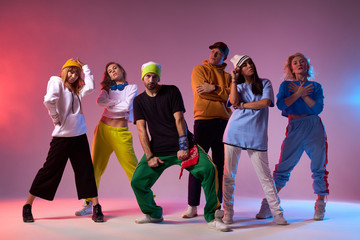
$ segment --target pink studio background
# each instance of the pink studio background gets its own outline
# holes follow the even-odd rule
[[[97,90],[83,100],[90,144],[93,138],[93,131],[101,116],[102,108],[95,103],[105,65],[108,61],[116,61],[123,65],[128,74],[128,82],[139,84],[140,92],[144,90],[140,77],[140,68],[143,63],[153,60],[163,65],[161,84],[176,84],[182,92],[186,109],[186,119],[191,131],[193,127],[193,98],[190,83],[191,69],[209,56],[208,46],[217,41],[224,41],[230,48],[229,59],[235,54],[248,54],[253,58],[260,76],[271,80],[276,94],[281,82],[283,64],[288,56],[295,52],[301,52],[310,57],[316,74],[315,79],[323,85],[325,96],[325,108],[321,115],[327,131],[329,144],[330,200],[360,200],[358,173],[360,168],[359,124],[360,120],[360,61],[359,0],[335,0],[272,1],[264,0],[242,1],[192,1],[188,0],[174,1],[103,0],[71,1],[1,1],[0,6],[0,160],[0,198],[25,198],[35,174],[45,161],[53,127],[47,112],[42,103],[49,77],[60,73],[61,67],[68,58],[77,56],[91,68],[95,77]],[[128,181],[116,158],[112,156],[100,186],[100,197],[134,197]],[[290,182],[280,194],[281,198],[314,199],[308,158],[305,154],[293,172]],[[263,197],[262,190],[245,151],[241,158],[238,171],[236,195],[243,197]],[[178,181],[179,167],[173,167],[166,171],[154,187],[157,196],[172,196],[184,199],[185,207],[187,196],[187,173]],[[271,171],[278,160],[287,121],[276,107],[270,110],[269,135],[269,154]],[[55,197],[76,197],[73,173],[69,163]],[[139,160],[143,154],[134,124],[129,124],[133,135],[136,154]],[[232,69],[228,58],[228,73]]]

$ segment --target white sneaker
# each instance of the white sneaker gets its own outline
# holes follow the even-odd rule
[[[93,205],[91,201],[89,202],[88,202],[84,200],[83,201],[83,208],[80,210],[75,212],[75,215],[78,216],[83,216],[92,214],[92,205]]]
[[[136,221],[134,222],[138,224],[153,223],[158,223],[163,222],[163,217],[159,218],[151,218],[148,214],[144,214],[146,215],[142,218],[134,220]]]
[[[225,224],[229,225],[233,224],[233,216],[231,215],[226,215],[226,213],[222,219]]]
[[[324,219],[325,214],[325,210],[326,204],[324,200],[316,200],[315,207],[314,220],[320,221]]]
[[[262,219],[271,218],[273,216],[270,209],[269,205],[266,198],[265,197],[262,201],[260,211],[256,214],[256,218],[258,219]]]
[[[219,219],[215,219],[213,220],[208,223],[208,227],[211,229],[213,229],[219,231],[226,232],[230,231],[230,228],[221,221],[217,220]]]
[[[275,215],[273,220],[273,224],[274,223],[278,225],[287,225],[287,222],[285,218],[284,220],[283,213],[278,213],[280,214]]]
[[[181,217],[184,218],[193,218],[197,216],[198,216],[197,211],[197,207],[195,206],[190,206],[190,204],[184,212],[183,212]]]
[[[211,229],[213,229],[219,231],[226,232],[230,231],[230,229],[227,225],[226,226],[222,220],[223,216],[224,216],[224,212],[221,210],[216,210],[215,213],[215,219],[214,219],[208,223],[208,227]]]

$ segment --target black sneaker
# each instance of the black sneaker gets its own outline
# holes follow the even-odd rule
[[[23,206],[23,210],[22,214],[23,218],[23,222],[34,222],[33,216],[31,210],[31,205],[29,204],[27,204]]]
[[[102,205],[98,204],[94,206],[93,207],[93,211],[92,220],[95,222],[104,222],[104,216],[102,212],[101,206]]]

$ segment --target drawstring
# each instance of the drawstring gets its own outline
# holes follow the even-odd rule
[[[82,112],[82,108],[81,101],[77,93],[76,95],[79,101],[80,109],[80,114]],[[72,92],[72,113],[74,113],[74,97]]]
[[[71,105],[72,109],[72,113],[76,113],[74,111],[74,99],[73,92],[71,92],[72,98],[72,105],[71,103],[72,107]],[[82,113],[82,108],[81,101],[78,95],[76,94],[77,97],[79,101],[80,107],[80,113]],[[65,123],[67,119],[67,118],[70,113],[67,113],[67,114],[64,119],[62,125],[62,126],[66,124]]]
[[[74,97],[72,92],[71,91],[72,95],[72,113],[74,113],[73,104],[74,106]]]

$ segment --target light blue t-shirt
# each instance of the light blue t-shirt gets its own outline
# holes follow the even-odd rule
[[[257,110],[249,109],[236,109],[231,115],[224,133],[223,142],[227,144],[243,148],[244,149],[251,149],[261,151],[267,151],[268,139],[267,135],[269,110],[268,107]],[[247,84],[243,83],[236,86],[239,94],[239,101],[245,103],[258,101],[264,99],[270,99],[271,101],[270,107],[274,107],[274,95],[272,85],[270,81],[266,79],[262,79],[263,89],[263,95],[254,95],[251,89],[253,84]],[[231,105],[229,101],[227,105]]]

